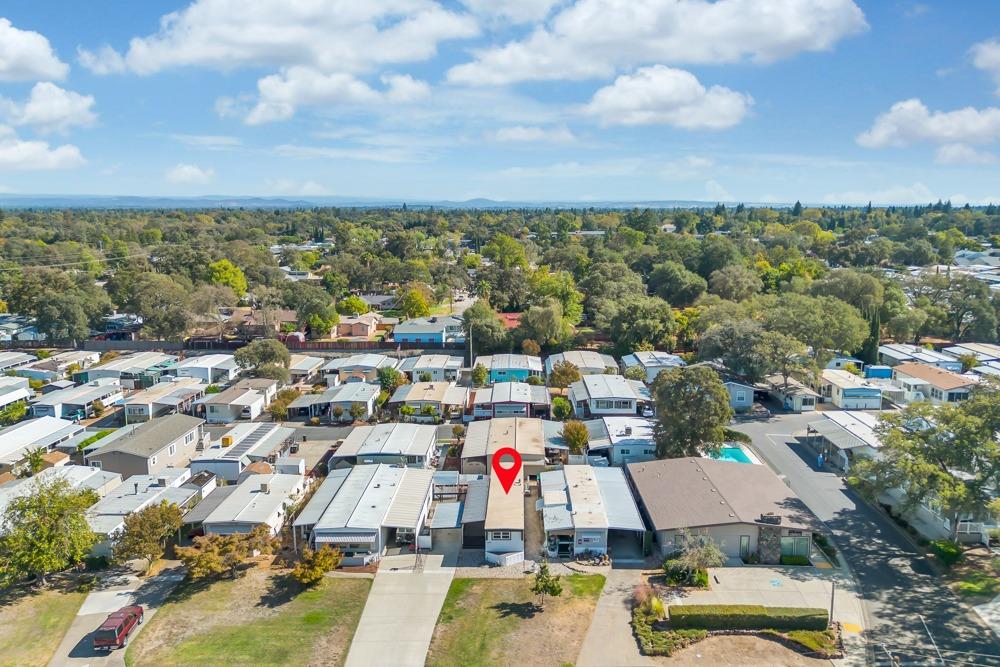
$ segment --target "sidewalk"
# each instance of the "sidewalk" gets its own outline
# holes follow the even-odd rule
[[[50,662],[48,667],[60,667],[78,665],[82,667],[125,667],[125,650],[97,653],[92,648],[92,634],[109,613],[128,605],[137,604],[144,606],[144,625],[150,621],[158,609],[185,575],[177,562],[171,562],[161,573],[148,579],[142,579],[131,572],[112,572],[100,578],[97,586],[86,598]],[[132,642],[144,626],[140,626],[130,638]]]

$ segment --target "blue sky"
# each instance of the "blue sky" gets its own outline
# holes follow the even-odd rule
[[[419,199],[607,200],[676,199],[837,203],[912,203],[950,197],[958,203],[1000,201],[1000,3],[836,0],[440,0],[196,0],[165,2],[7,0],[0,9],[0,192],[62,194],[350,196]]]

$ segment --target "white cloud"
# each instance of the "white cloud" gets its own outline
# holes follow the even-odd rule
[[[993,154],[986,152],[977,150],[964,144],[957,143],[955,144],[945,144],[938,149],[935,155],[935,163],[946,165],[967,164],[986,164],[994,162],[996,158]]]
[[[71,127],[78,126],[84,127],[93,125],[98,118],[92,109],[95,103],[94,97],[66,90],[50,82],[39,82],[34,85],[27,101],[21,104],[0,98],[0,113],[13,125],[18,126],[31,125],[41,134],[56,133],[66,134]]]
[[[561,4],[564,0],[507,0],[500,2],[493,0],[462,0],[462,4],[476,14],[491,19],[502,19],[514,23],[523,23],[540,21],[547,17],[551,11],[556,5]]]
[[[133,38],[124,54],[104,46],[96,51],[80,50],[79,62],[98,74],[125,70],[145,75],[176,67],[195,66],[227,71],[248,67],[277,69],[258,81],[259,99],[246,116],[247,123],[254,124],[289,119],[302,104],[328,105],[373,102],[405,103],[428,95],[428,85],[405,75],[383,73],[383,68],[406,63],[421,62],[434,56],[441,41],[476,36],[480,26],[471,14],[449,10],[433,0],[299,0],[290,3],[283,0],[195,0],[184,9],[162,16],[160,31],[150,36]],[[238,99],[224,98],[215,105],[221,116],[235,112],[243,106]],[[377,91],[362,78],[381,74],[384,91]]]
[[[605,125],[635,125],[664,124],[686,129],[723,129],[739,123],[753,102],[751,97],[720,86],[705,88],[691,72],[659,65],[639,69],[632,74],[621,75],[610,85],[599,89],[584,109],[585,113],[598,116]]]
[[[498,129],[489,136],[492,140],[502,143],[545,143],[562,144],[575,142],[576,138],[572,132],[565,126],[546,127],[536,126],[516,125]]]
[[[165,177],[168,182],[176,184],[182,184],[203,185],[209,183],[214,177],[215,173],[213,169],[209,168],[205,169],[193,164],[180,163],[167,170]]]
[[[635,174],[642,162],[638,159],[626,158],[587,163],[572,161],[539,166],[513,167],[500,171],[499,175],[504,177],[523,178],[553,178],[558,179],[569,178],[625,176]]]
[[[823,197],[823,201],[828,204],[860,205],[869,202],[879,205],[887,205],[922,204],[935,201],[939,198],[923,183],[917,182],[910,186],[900,185],[891,186],[884,189],[870,191],[866,190],[832,193]]]
[[[17,135],[14,129],[0,124],[0,170],[21,171],[51,170],[68,169],[84,165],[86,161],[76,146],[68,144],[55,147],[51,147],[47,142],[22,140]]]
[[[256,105],[245,117],[246,124],[254,125],[283,120],[293,116],[297,107],[304,105],[334,104],[345,105],[369,105],[385,102],[396,104],[406,104],[429,96],[430,90],[426,82],[416,80],[408,75],[383,75],[382,80],[386,87],[381,91],[373,88],[363,81],[350,74],[342,72],[327,74],[305,67],[292,67],[280,73],[265,77],[258,82],[259,99]]]
[[[182,134],[177,133],[169,135],[171,138],[185,145],[198,148],[213,149],[217,150],[222,149],[239,147],[243,143],[241,139],[237,137],[224,135],[214,135]]]
[[[988,73],[994,80],[997,86],[996,94],[1000,94],[1000,40],[992,39],[975,44],[970,50],[974,66]]]
[[[705,192],[709,200],[720,201],[732,201],[734,198],[728,190],[714,179],[711,179],[705,182]]]
[[[586,79],[612,76],[617,69],[652,63],[691,64],[718,64],[751,61],[764,64],[803,52],[829,50],[841,39],[868,29],[863,13],[851,0],[680,0],[581,0],[557,12],[545,26],[539,27],[524,39],[511,41],[502,46],[474,51],[476,60],[453,67],[448,74],[449,81],[471,85],[499,85],[532,80]]]
[[[81,47],[77,48],[77,60],[86,69],[96,74],[101,75],[124,72],[127,66],[125,58],[106,43],[94,52]]]
[[[683,180],[697,178],[701,176],[705,170],[714,166],[715,162],[712,158],[693,155],[668,162],[664,165],[660,172],[663,177],[668,180]]]
[[[892,146],[901,147],[921,142],[979,144],[992,142],[1000,138],[1000,108],[992,107],[981,109],[969,107],[947,112],[939,111],[932,112],[917,98],[895,103],[889,111],[878,116],[871,128],[857,137],[857,141],[860,145],[871,148],[880,148]]]
[[[69,70],[68,65],[59,60],[46,37],[37,32],[15,28],[7,18],[0,18],[0,81],[41,80],[62,80]]]
[[[289,179],[279,178],[280,179],[269,180],[265,182],[265,189],[270,193],[277,195],[320,196],[330,195],[331,193],[329,189],[314,180],[298,181]]]
[[[425,158],[406,147],[370,147],[314,146],[295,144],[280,144],[273,149],[276,154],[283,157],[289,157],[303,159],[317,159],[350,160],[389,163],[419,162]]]

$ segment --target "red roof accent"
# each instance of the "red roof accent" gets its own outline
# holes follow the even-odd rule
[[[520,321],[524,313],[500,313],[499,316],[503,324],[506,329],[515,329],[520,325]]]

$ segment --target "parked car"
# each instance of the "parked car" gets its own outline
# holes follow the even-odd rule
[[[143,623],[144,609],[139,604],[122,608],[110,614],[98,629],[94,632],[93,645],[94,650],[112,650],[125,647],[128,643],[129,637],[136,628]]]

